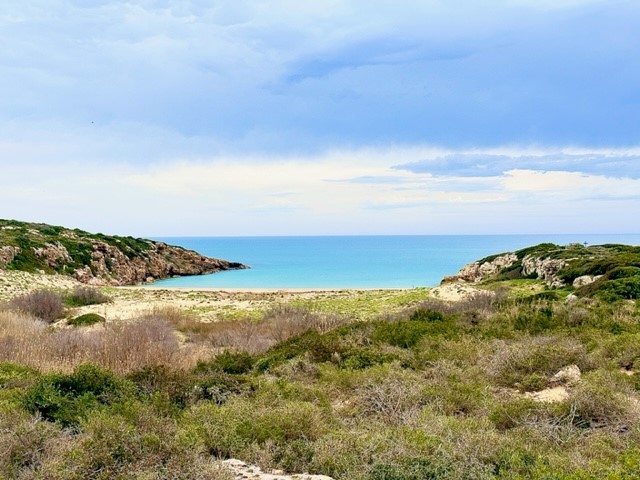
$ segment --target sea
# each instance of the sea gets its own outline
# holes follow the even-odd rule
[[[430,287],[438,285],[444,276],[455,274],[463,265],[490,255],[519,249],[545,242],[566,245],[572,243],[595,245],[614,243],[640,245],[640,234],[538,234],[534,235],[435,235],[413,236],[285,236],[241,237],[156,237],[157,240],[195,250],[204,255],[242,263],[251,267],[245,270],[226,271],[208,275],[173,278],[155,282],[150,288],[166,287],[232,289],[373,289]]]

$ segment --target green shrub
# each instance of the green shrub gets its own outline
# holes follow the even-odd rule
[[[334,334],[321,334],[315,330],[309,330],[299,335],[291,338],[276,345],[267,351],[262,357],[257,360],[255,365],[258,371],[265,371],[272,367],[298,356],[304,356],[313,362],[318,363],[330,361],[335,352],[339,354],[342,349],[338,340],[338,336]]]
[[[401,465],[379,464],[375,464],[369,477],[369,480],[436,480],[448,477],[449,469],[446,465],[436,463],[429,459],[424,458],[408,459]]]
[[[554,329],[562,326],[562,321],[558,318],[554,316],[553,308],[549,305],[544,305],[531,308],[522,308],[515,318],[513,325],[515,330],[524,331],[533,334],[535,334]]]
[[[95,313],[88,313],[71,319],[67,320],[67,324],[73,326],[88,326],[93,325],[99,323],[103,323],[107,320],[102,316]]]
[[[252,402],[242,399],[233,399],[223,406],[201,404],[194,407],[186,414],[186,422],[196,426],[198,434],[211,454],[223,457],[246,457],[252,448],[268,445],[274,450],[285,451],[289,443],[296,441],[313,441],[325,433],[330,425],[331,420],[326,411],[308,402],[269,398],[267,402]]]
[[[90,411],[101,405],[108,405],[132,392],[132,386],[123,380],[119,379],[112,373],[90,364],[86,364],[78,366],[71,375],[59,374],[50,374],[42,376],[36,385],[29,389],[25,394],[23,404],[31,413],[38,413],[46,420],[58,422],[64,426],[78,425],[81,419],[86,417]]]
[[[83,306],[107,303],[112,301],[110,298],[99,290],[91,287],[80,286],[75,288],[72,292],[66,295],[64,299],[66,304],[69,306]]]
[[[398,355],[390,353],[384,353],[374,348],[368,347],[356,347],[344,351],[340,356],[339,364],[341,368],[356,370],[365,369],[373,366],[391,362],[398,359]]]
[[[217,356],[205,366],[205,365],[201,363],[198,368],[203,369],[208,369],[219,370],[225,373],[232,374],[241,374],[249,372],[253,367],[255,361],[253,356],[246,352],[234,352],[227,350]]]
[[[626,278],[621,278],[603,283],[596,295],[598,297],[607,302],[613,302],[619,300],[640,299],[640,275]]]
[[[73,444],[62,450],[52,462],[45,464],[36,478],[75,480],[143,479],[166,480],[173,479],[196,480],[203,479],[230,480],[234,477],[224,470],[191,439],[182,435],[174,419],[164,416],[152,407],[132,400],[103,411],[97,411],[80,423],[83,434],[75,436]]]
[[[9,388],[20,385],[37,378],[40,374],[35,370],[28,367],[7,362],[0,362],[0,389]]]
[[[435,310],[427,309],[419,309],[411,314],[410,319],[412,321],[437,322],[444,321],[444,315],[440,312]]]
[[[372,338],[375,342],[387,344],[403,348],[413,348],[425,335],[441,336],[447,338],[451,338],[457,336],[458,330],[453,320],[443,320],[436,321],[408,320],[393,322],[379,322],[373,331]]]

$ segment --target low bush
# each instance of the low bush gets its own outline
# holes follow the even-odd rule
[[[253,356],[246,352],[239,352],[225,351],[217,356],[207,364],[207,369],[219,370],[225,373],[232,374],[240,374],[249,372],[253,367],[255,360]],[[204,364],[200,363],[199,366],[200,370],[204,368]]]
[[[93,325],[99,323],[103,323],[107,320],[99,314],[92,313],[88,313],[83,315],[67,320],[67,324],[73,326],[88,326]]]
[[[83,306],[101,304],[111,302],[110,298],[99,290],[95,288],[83,286],[80,286],[75,288],[72,292],[66,295],[64,299],[65,303],[69,306]]]
[[[432,460],[424,458],[416,458],[405,460],[401,465],[387,464],[375,464],[367,480],[435,480],[448,477],[450,470],[447,465],[435,462]]]
[[[587,376],[572,390],[568,401],[574,413],[574,425],[583,428],[598,428],[607,427],[621,429],[629,429],[640,420],[640,411],[635,401],[631,400],[631,388],[620,378],[608,373],[598,372]]]
[[[46,322],[51,323],[64,316],[65,307],[61,296],[57,293],[50,290],[37,290],[30,293],[16,297],[10,301],[8,305],[10,309],[20,311],[31,315]]]
[[[28,411],[39,414],[46,420],[58,422],[63,426],[77,426],[82,418],[86,418],[89,412],[99,406],[109,404],[133,392],[130,383],[116,377],[113,373],[90,364],[78,366],[71,375],[59,374],[49,374],[41,377],[37,384],[28,390],[25,394],[23,404]]]
[[[378,322],[372,334],[372,340],[379,343],[385,343],[394,346],[404,348],[411,348],[417,345],[420,340],[425,336],[438,336],[446,338],[454,338],[460,332],[453,320],[442,318],[438,320],[404,320],[393,322]]]
[[[61,480],[107,479],[173,479],[196,480],[204,479],[231,480],[234,476],[224,469],[196,443],[182,433],[174,419],[163,415],[152,406],[130,401],[101,411],[97,411],[81,422],[80,428],[84,434],[75,436],[71,445],[58,454],[55,461],[44,465],[38,478]]]
[[[313,362],[318,363],[330,361],[335,354],[339,355],[342,349],[337,336],[328,334],[322,334],[315,330],[309,330],[301,334],[278,344],[264,354],[256,363],[256,368],[260,371],[264,371],[274,366],[299,356],[304,356],[308,358]]]
[[[544,383],[544,379],[548,379],[562,368],[575,363],[582,371],[590,369],[591,364],[584,346],[574,339],[562,337],[526,337],[516,342],[507,343],[496,341],[493,354],[482,360],[488,373],[498,384],[506,386],[517,386],[524,390],[537,389]]]

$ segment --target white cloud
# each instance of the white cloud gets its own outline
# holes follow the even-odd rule
[[[640,207],[640,180],[574,172],[512,169],[501,175],[481,177],[413,173],[392,168],[395,164],[443,155],[443,151],[460,155],[470,153],[429,147],[342,150],[309,156],[241,156],[225,155],[197,159],[169,159],[154,166],[73,161],[33,164],[13,163],[4,167],[0,183],[0,201],[4,206],[3,216],[74,226],[90,230],[139,235],[185,235],[413,233],[441,233],[536,232],[538,227],[521,221],[522,217],[544,218],[547,231],[577,230],[580,225],[601,225],[612,231],[630,229],[624,211],[637,211]],[[42,151],[34,146],[33,155]],[[529,154],[524,148],[518,155]]]

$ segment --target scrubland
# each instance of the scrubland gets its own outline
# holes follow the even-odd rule
[[[109,305],[110,290],[58,292],[63,312],[45,314],[35,309],[56,303],[49,294],[28,295],[7,301],[0,310],[0,479],[231,479],[217,461],[234,457],[267,468],[316,473],[347,480],[488,479],[640,479],[640,377],[635,373],[640,361],[640,306],[637,301],[566,297],[567,291],[546,292],[543,285],[524,279],[489,285],[457,302],[447,302],[426,291],[408,291],[400,297],[370,291],[366,301],[345,297],[272,299],[246,315],[220,316],[218,321],[202,321],[195,311],[166,306],[147,307],[134,317],[116,320],[99,315],[79,321],[85,304]],[[533,394],[553,387],[562,391],[562,397],[543,402]],[[564,379],[555,375],[568,366],[578,366],[580,378]],[[367,303],[376,307],[363,315]]]

